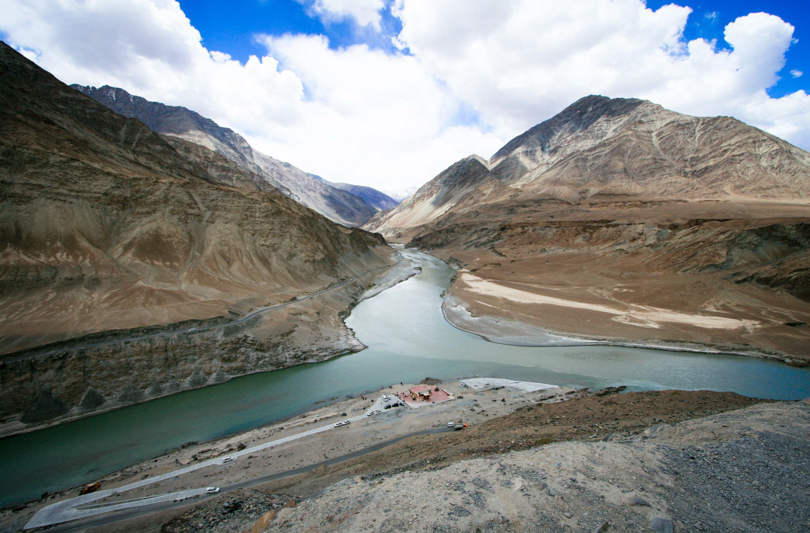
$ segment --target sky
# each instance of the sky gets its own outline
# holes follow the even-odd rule
[[[515,136],[588,94],[648,99],[674,111],[699,116],[730,115],[810,151],[810,12],[805,1],[723,0],[671,3],[655,0],[391,0],[65,0],[0,0],[0,38],[66,83],[116,86],[153,101],[184,106],[242,134],[256,149],[334,182],[348,182],[390,191],[419,186],[456,161],[473,153],[488,158]]]

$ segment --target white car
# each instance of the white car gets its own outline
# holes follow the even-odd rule
[[[211,494],[219,493],[220,489],[219,487],[215,487],[211,486],[213,487],[207,487],[206,489],[206,493]]]
[[[233,461],[235,459],[231,456],[228,456],[223,459],[222,464],[225,464]]]
[[[446,426],[451,428],[455,426],[454,422],[448,422]]]
[[[341,427],[350,424],[351,421],[349,420],[344,420],[346,421],[341,421],[334,424],[334,427]]]

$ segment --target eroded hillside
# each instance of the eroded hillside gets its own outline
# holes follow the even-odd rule
[[[109,108],[124,116],[141,120],[154,131],[170,137],[182,139],[207,148],[221,155],[257,176],[257,187],[264,189],[270,184],[289,197],[334,221],[349,226],[358,226],[367,221],[379,209],[364,201],[363,194],[354,194],[349,188],[337,186],[315,177],[288,163],[275,159],[256,150],[240,135],[229,128],[225,128],[191,110],[178,106],[168,106],[161,103],[148,101],[141,97],[131,95],[123,89],[106,86],[100,88],[72,85],[77,89]],[[381,194],[373,189],[368,190]]]
[[[2,43],[0,50],[3,83],[0,87],[0,180],[3,189],[0,216],[0,343],[2,383],[0,390],[0,418],[11,424],[22,411],[24,421],[40,422],[66,412],[127,403],[256,371],[267,370],[332,356],[361,348],[337,315],[347,309],[372,276],[270,318],[264,315],[236,327],[196,331],[195,324],[225,323],[255,308],[286,302],[386,267],[394,262],[393,253],[379,236],[338,225],[270,188],[262,179],[213,152],[182,140],[163,137],[136,120],[119,115],[63,84]],[[142,336],[145,327],[170,332],[182,321],[185,333],[96,346],[111,331],[109,341]],[[86,346],[82,339],[92,333],[94,345]]]

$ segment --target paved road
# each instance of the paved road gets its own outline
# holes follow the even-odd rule
[[[93,503],[108,497],[120,494],[164,480],[178,477],[203,468],[227,464],[243,456],[252,454],[268,448],[334,429],[336,424],[332,423],[299,433],[257,445],[223,456],[217,457],[162,474],[137,481],[112,489],[103,490],[54,503],[39,510],[26,525],[25,530],[57,524],[115,511],[147,506],[154,504],[184,499],[205,494],[205,487],[133,500],[101,503]],[[385,401],[382,396],[363,414],[342,421],[356,422],[383,410],[385,405],[397,401],[391,396]],[[226,457],[230,458],[226,464]]]
[[[413,436],[436,433],[451,432],[452,428],[440,427],[406,434],[388,441],[381,442],[345,455],[313,464],[278,473],[268,475],[221,487],[221,493],[232,491],[241,488],[246,488],[288,477],[304,474],[321,467],[335,465],[381,449]],[[114,512],[91,518],[79,519],[70,523],[49,528],[48,533],[70,533],[83,531],[89,528],[105,526],[170,509],[182,507],[189,505],[188,501],[161,501],[134,508],[124,509]],[[207,498],[214,497],[202,493],[201,498]],[[199,504],[203,500],[197,500],[193,504]],[[29,529],[28,524],[25,529]]]
[[[172,330],[138,336],[69,345],[54,349],[30,352],[20,356],[7,358],[4,362],[15,362],[66,351],[110,345],[187,333],[197,333],[241,324],[254,317],[263,313],[299,303],[335,290],[354,282],[372,273],[394,268],[404,260],[400,256],[395,264],[388,266],[370,270],[362,274],[308,295],[300,297],[295,300],[258,309],[238,319],[223,323],[211,325]]]
[[[117,488],[104,490],[61,501],[40,509],[26,525],[25,530],[52,525],[118,510],[142,506],[152,503],[186,498],[199,495],[205,492],[205,488],[192,489],[181,493],[173,493],[135,500],[116,502],[91,504],[99,500],[164,480],[178,477],[203,468],[227,464],[224,459],[229,456],[235,462],[239,457],[336,428],[333,423],[300,433],[254,446],[231,454],[211,459],[162,474],[137,481]],[[354,422],[364,419],[368,415],[364,414],[346,420]],[[376,408],[376,404],[367,413]]]

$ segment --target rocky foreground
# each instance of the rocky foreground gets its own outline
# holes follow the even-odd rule
[[[711,531],[793,532],[810,530],[810,500],[807,477],[810,466],[810,402],[764,404],[673,425],[656,424],[639,435],[621,438],[609,437],[597,442],[564,442],[459,462],[447,466],[368,479],[347,479],[328,488],[318,496],[277,512],[266,531],[600,531]]]
[[[500,389],[465,394],[453,416],[442,408],[426,409],[424,415],[438,421],[454,417],[471,421],[469,430],[411,437],[372,453],[296,476],[220,495],[197,505],[108,526],[102,531],[161,531],[165,533],[247,531],[706,531],[807,531],[810,519],[807,475],[810,459],[810,402],[767,402],[730,393],[699,391],[663,391],[617,394],[615,389],[591,393],[580,391],[559,396],[542,392],[521,397]],[[289,450],[278,450],[274,463],[304,464],[324,452],[312,441]],[[349,447],[347,432],[331,436],[331,447]],[[372,439],[379,422],[357,429]],[[230,481],[209,478],[207,482],[226,486]],[[258,457],[253,462],[259,476],[263,461]],[[491,416],[502,409],[511,414]]]

